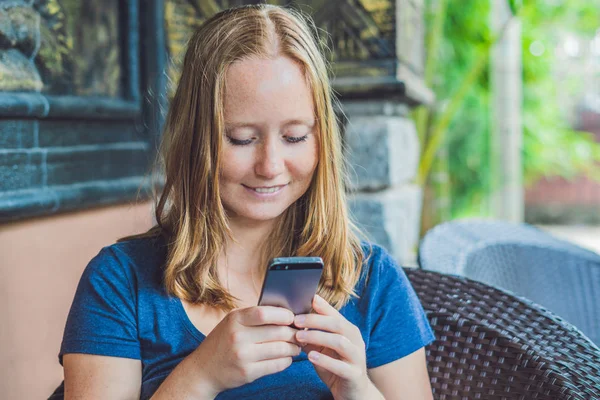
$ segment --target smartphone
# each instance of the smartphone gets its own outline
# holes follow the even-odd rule
[[[321,277],[323,269],[323,260],[319,257],[282,257],[272,259],[268,265],[263,283],[258,305],[264,305],[284,307],[290,310],[296,315],[309,313],[312,308],[312,302],[313,298],[316,293]]]

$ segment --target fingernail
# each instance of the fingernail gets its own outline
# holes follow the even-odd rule
[[[319,359],[319,354],[317,352],[313,351],[311,352],[310,352],[308,356],[309,358],[310,359],[315,361]]]
[[[302,340],[306,339],[307,333],[306,335],[306,331],[299,331],[297,334],[297,336],[298,340]]]
[[[325,300],[322,297],[317,294],[315,294],[315,300],[319,303],[321,303]]]
[[[300,326],[304,324],[306,319],[307,318],[303,315],[300,315],[295,317],[295,322],[294,320],[295,325]]]

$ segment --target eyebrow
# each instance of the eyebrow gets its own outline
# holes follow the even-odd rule
[[[315,127],[316,119],[308,120],[296,119],[292,119],[284,122],[283,127],[286,127],[292,125],[304,125],[310,128]],[[225,126],[228,130],[232,129],[245,128],[256,128],[260,126],[260,124],[249,123],[241,122],[231,123],[225,122]]]

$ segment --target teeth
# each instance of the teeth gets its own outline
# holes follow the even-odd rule
[[[253,190],[259,193],[272,193],[276,192],[281,188],[279,187],[273,187],[269,188],[254,188]]]

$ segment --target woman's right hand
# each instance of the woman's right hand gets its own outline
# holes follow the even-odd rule
[[[202,376],[205,385],[215,396],[220,392],[247,384],[263,376],[279,372],[290,366],[292,362],[292,356],[298,355],[301,349],[295,337],[297,330],[290,326],[294,320],[293,312],[280,307],[262,306],[255,306],[231,311],[210,333],[196,350],[190,355]]]

